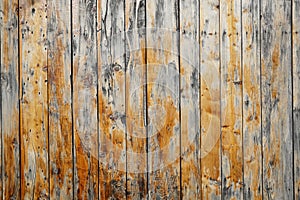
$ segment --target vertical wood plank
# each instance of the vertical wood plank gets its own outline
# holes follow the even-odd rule
[[[152,0],[146,2],[147,36],[147,85],[148,135],[148,160],[149,178],[148,189],[149,199],[180,199],[180,110],[179,103],[180,99],[179,92],[179,64],[178,53],[179,41],[177,29],[179,29],[178,24],[178,0],[172,0],[164,1],[162,0]]]
[[[101,15],[101,21],[97,21],[101,24],[101,34],[99,38],[99,52],[99,59],[100,63],[99,68],[99,89],[98,93],[99,97],[100,133],[100,177],[99,181],[100,185],[100,193],[101,199],[126,199],[126,136],[125,95],[125,54],[124,31],[124,26],[125,22],[124,15],[124,0],[119,0],[115,1],[111,0],[102,1],[99,12]]]
[[[263,0],[261,10],[262,15],[261,24],[261,46],[262,52],[261,56],[262,72],[262,113],[263,147],[263,195],[264,199],[292,199],[293,195],[292,138],[292,107],[291,58],[291,1],[277,1]]]
[[[292,48],[293,58],[293,78],[292,76],[293,82],[293,132],[294,150],[293,148],[294,154],[294,186],[295,200],[300,200],[300,11],[299,13],[300,7],[300,0],[293,0],[293,8],[292,25],[293,29],[292,44],[293,50]]]
[[[145,0],[127,0],[125,6],[126,38],[126,108],[127,140],[127,199],[146,199],[147,197],[147,136],[144,118],[146,109],[145,105],[146,96],[143,95],[146,93],[146,54],[146,28],[145,30],[146,22],[146,7]]]
[[[97,125],[98,123],[97,112],[97,83],[98,79],[97,72],[96,22],[96,12],[97,14],[96,0],[85,1],[83,0],[72,0],[72,27],[73,39],[72,43],[73,61],[73,113],[74,147],[74,199],[98,199],[98,131]]]
[[[220,35],[219,31],[220,25],[220,9],[219,0],[200,0],[200,31],[201,35],[200,38],[201,66],[201,125],[201,165],[202,199],[221,199],[221,166],[220,135],[221,131],[220,124],[220,77]]]
[[[245,199],[262,199],[262,180],[261,139],[261,101],[260,90],[261,92],[260,83],[260,4],[258,0],[253,1],[249,0],[244,0],[242,7],[242,25],[243,59],[242,63],[243,71],[243,129],[244,167],[244,195]]]
[[[20,28],[20,43],[21,81],[20,85],[21,89],[21,136],[21,199],[25,199],[36,198],[45,199],[49,198],[48,155],[48,119],[47,86],[47,70],[48,72],[47,60],[47,5],[45,0],[34,1],[24,0],[20,0],[20,20],[19,24]]]
[[[230,199],[234,198],[239,199],[243,199],[243,164],[242,133],[242,84],[241,47],[241,0],[221,0],[221,70],[221,95],[222,99],[221,106],[221,118],[222,140],[222,198],[226,199]]]
[[[49,98],[49,135],[50,183],[50,198],[55,199],[73,199],[73,172],[72,149],[72,114],[71,83],[71,22],[70,1],[66,0],[56,0],[54,1],[48,1],[48,14],[47,35],[49,43],[48,54],[48,80],[49,86],[48,90]]]
[[[199,1],[193,0],[180,0],[180,57],[180,91],[181,113],[180,111],[181,119],[181,156],[182,154],[181,168],[182,176],[181,181],[182,189],[181,191],[183,199],[200,199],[201,182],[200,163],[200,117],[199,86],[200,82],[199,77],[200,73],[199,62],[199,22],[200,18],[199,13]]]
[[[5,199],[20,199],[20,153],[19,146],[20,148],[19,131],[19,78],[18,35],[18,1],[16,0],[10,1],[6,0],[0,2],[1,32],[1,74],[1,107],[0,105],[1,113],[1,131],[3,140],[2,141],[1,149],[3,157],[2,162],[3,171],[2,175],[3,181],[1,186],[2,194]]]
[[[2,153],[2,145],[3,141],[2,132],[2,90],[1,86],[2,82],[1,74],[2,68],[2,41],[3,33],[2,35],[3,29],[3,16],[4,18],[3,11],[3,1],[1,1],[0,4],[0,102],[1,100],[0,105],[0,199],[2,199],[3,193],[3,181],[2,160],[3,160]]]

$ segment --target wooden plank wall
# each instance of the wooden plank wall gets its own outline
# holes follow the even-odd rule
[[[275,199],[300,200],[300,0],[89,0],[0,0],[0,7],[0,166],[0,199]]]

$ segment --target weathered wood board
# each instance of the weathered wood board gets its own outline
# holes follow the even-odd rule
[[[292,122],[292,96],[291,51],[291,1],[277,1],[263,0],[261,6],[261,12],[262,16],[261,23],[261,77],[262,103],[262,116],[263,168],[263,195],[264,199],[293,199],[293,175]]]
[[[292,3],[292,49],[292,56],[293,54],[292,61],[293,65],[292,67],[293,93],[292,91],[293,97],[293,134],[294,150],[293,148],[294,158],[294,195],[295,200],[300,200],[300,11],[299,13],[300,7],[300,0],[294,0]]]
[[[19,0],[19,24],[20,28],[19,35],[19,45],[20,50],[19,54],[20,64],[20,88],[22,88],[20,92],[20,110],[21,150],[21,199],[39,198],[44,199],[49,198],[49,169],[48,160],[49,156],[48,151],[48,99],[47,80],[48,76],[47,55],[47,4],[46,0],[35,1],[23,0]]]
[[[127,148],[127,199],[147,199],[148,182],[147,179],[147,133],[146,125],[147,127],[147,109],[146,105],[147,96],[145,95],[147,91],[146,78],[146,8],[146,0],[128,0],[125,5],[125,12],[126,56],[126,106]]]
[[[243,180],[244,188],[244,199],[262,199],[262,154],[261,147],[262,149],[261,120],[261,90],[260,83],[261,79],[260,66],[260,4],[259,0],[250,1],[252,0],[243,1],[242,10],[242,50],[243,58],[242,62],[243,78],[243,120],[243,147],[244,169],[243,173],[244,181]]]
[[[73,154],[72,150],[73,146],[72,137],[73,139],[72,130],[73,123],[72,120],[72,96],[71,85],[72,71],[71,26],[71,2],[67,0],[57,0],[53,1],[49,1],[47,7],[48,18],[47,25],[48,49],[47,53],[48,71],[48,87],[49,119],[49,153],[50,183],[50,199],[73,199]]]
[[[147,102],[148,120],[147,124],[148,132],[148,171],[149,169],[148,193],[149,199],[180,199],[180,136],[180,107],[179,103],[180,99],[179,86],[179,58],[178,54],[179,42],[179,36],[177,31],[179,27],[178,23],[179,17],[178,1],[172,0],[164,1],[162,0],[146,1],[146,27],[147,25],[146,41],[147,53],[146,51],[147,63]]]
[[[180,101],[181,105],[180,109],[181,139],[180,147],[181,163],[181,193],[183,199],[200,199],[201,184],[200,155],[200,103],[199,99],[200,69],[199,61],[200,57],[199,46],[199,23],[200,19],[199,12],[199,1],[189,0],[181,0],[179,5],[180,11],[179,15],[180,33],[180,41],[179,46],[180,50],[178,54],[180,58],[179,63],[179,67],[180,71],[179,75],[180,81]]]
[[[18,57],[19,50],[18,39],[19,41],[18,30],[19,26],[18,15],[18,0],[9,1],[11,0],[0,1],[1,35],[1,45],[0,49],[1,55],[1,71],[0,69],[1,77],[1,103],[0,107],[1,113],[0,121],[1,137],[1,160],[0,162],[3,162],[1,166],[1,192],[0,196],[11,199],[20,199],[20,149],[19,126],[19,55]]]
[[[126,139],[125,92],[125,52],[124,29],[125,24],[124,13],[124,1],[122,0],[112,1],[114,0],[103,1],[97,13],[101,14],[98,18],[98,23],[100,23],[99,40],[98,48],[99,54],[98,77],[99,85],[98,92],[100,136],[99,135],[100,154],[99,158],[100,170],[99,178],[100,198],[103,199],[126,199]]]
[[[243,101],[242,68],[241,23],[241,0],[220,0],[220,39],[221,43],[220,47],[221,57],[221,119],[222,141],[221,139],[222,147],[222,163],[221,161],[222,169],[222,199],[229,199],[233,198],[238,199],[243,199],[243,148],[242,144],[243,138],[243,125],[242,121],[243,107]]]
[[[200,91],[201,119],[200,155],[201,159],[201,199],[221,199],[221,148],[220,135],[221,131],[220,124],[220,108],[221,104],[220,97],[221,86],[220,77],[220,40],[219,36],[220,20],[220,4],[219,0],[200,0],[200,67],[201,89]]]
[[[73,72],[72,76],[73,82],[73,117],[74,145],[73,143],[74,152],[73,156],[74,162],[74,199],[97,199],[99,194],[98,191],[98,148],[99,144],[98,137],[98,124],[97,85],[98,79],[97,60],[96,21],[97,7],[96,0],[89,1],[77,0],[72,0],[72,50]]]

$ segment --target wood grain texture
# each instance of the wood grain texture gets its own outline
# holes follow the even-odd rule
[[[2,179],[3,187],[1,184],[2,193],[4,198],[13,199],[20,199],[20,156],[19,121],[19,78],[18,35],[18,1],[8,1],[1,1],[0,5],[1,19],[1,73],[1,104],[0,108],[1,112],[1,125],[2,141],[1,150],[3,156],[1,160],[3,163],[2,175],[3,181]]]
[[[242,60],[243,73],[243,126],[244,172],[243,174],[244,178],[244,199],[262,199],[262,155],[261,146],[262,148],[261,139],[261,94],[260,79],[260,5],[258,0],[253,1],[247,0],[243,1],[242,10],[242,22],[243,62]]]
[[[300,11],[299,13],[300,7],[300,0],[294,0],[292,3],[293,7],[292,14],[293,12],[292,19],[292,28],[293,26],[292,33],[292,44],[293,64],[292,68],[293,72],[292,76],[293,84],[293,134],[294,150],[293,148],[294,154],[294,188],[295,200],[300,200]]]
[[[181,154],[182,158],[181,163],[181,184],[182,188],[181,193],[183,199],[200,199],[201,182],[200,163],[200,113],[199,90],[199,86],[200,82],[199,77],[200,73],[199,60],[199,22],[200,18],[199,13],[199,1],[191,0],[180,0],[179,2],[180,12],[179,14],[180,20],[180,91],[181,113],[180,111],[181,119]]]
[[[221,104],[221,118],[222,140],[222,198],[227,199],[243,199],[243,151],[242,143],[243,139],[242,128],[242,108],[243,110],[242,89],[241,42],[241,0],[221,0],[221,26],[220,30],[221,44]]]
[[[146,7],[145,0],[127,0],[125,7],[125,13],[126,45],[126,108],[127,140],[127,199],[147,199],[147,193],[147,136],[145,119],[146,111],[146,66],[146,28],[145,30],[146,22]]]
[[[49,43],[48,52],[48,84],[49,125],[49,135],[50,183],[50,199],[73,199],[73,169],[72,146],[72,110],[71,87],[71,55],[71,8],[70,6],[71,2],[67,0],[48,1],[47,11],[48,13],[47,35]]]
[[[125,55],[124,26],[125,22],[124,15],[124,0],[119,0],[115,1],[111,0],[101,1],[101,10],[97,11],[101,14],[101,21],[97,22],[102,24],[99,39],[99,52],[99,86],[98,97],[99,101],[100,143],[100,155],[99,159],[100,165],[100,176],[99,180],[100,194],[101,199],[126,199],[126,132],[125,99]]]
[[[262,17],[261,22],[261,46],[262,84],[262,111],[263,157],[263,195],[264,199],[293,199],[293,193],[292,140],[292,106],[291,59],[291,1],[277,1],[263,0],[261,6]]]
[[[294,0],[65,0],[0,0],[0,199],[253,199],[300,199],[300,36],[300,0]]]
[[[37,198],[44,199],[49,198],[48,155],[48,124],[47,81],[47,73],[48,69],[47,62],[47,5],[45,0],[35,1],[21,0],[19,5],[20,19],[19,23],[20,29],[20,56],[21,70],[20,68],[21,78],[20,87],[22,87],[21,92],[21,108],[20,106],[21,118],[21,199]]]
[[[148,164],[149,174],[148,191],[149,199],[180,199],[180,112],[179,103],[180,99],[179,92],[179,62],[178,55],[179,39],[177,29],[179,29],[178,24],[178,1],[172,0],[165,1],[161,0],[155,0],[146,2],[147,36],[147,90],[148,130]]]
[[[83,0],[72,0],[72,32],[73,38],[72,42],[73,62],[73,114],[74,146],[74,199],[98,199],[98,136],[97,99],[97,84],[98,80],[97,71],[96,21],[96,17],[97,9],[96,0],[85,1]]]
[[[219,39],[220,17],[220,4],[219,0],[200,0],[200,52],[201,84],[201,97],[200,101],[201,109],[201,139],[200,137],[201,145],[201,179],[202,199],[221,199],[221,172],[220,135],[221,131],[220,126],[220,91],[221,87],[220,82],[220,43]]]

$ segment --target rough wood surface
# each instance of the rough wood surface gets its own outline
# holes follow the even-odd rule
[[[262,111],[263,157],[263,195],[264,199],[293,199],[293,188],[292,139],[292,100],[291,63],[291,1],[278,1],[264,0],[261,9],[262,14],[261,25],[261,65],[262,75],[261,73],[262,89]]]
[[[124,15],[124,1],[120,0],[114,1],[112,0],[102,1],[99,12],[101,15],[101,21],[98,21],[101,25],[99,40],[99,79],[98,98],[99,102],[100,142],[100,154],[99,158],[100,170],[99,179],[100,195],[101,199],[126,199],[126,136],[125,95],[125,59],[124,26],[125,22]]]
[[[180,58],[180,98],[181,106],[180,110],[181,120],[181,157],[182,155],[181,164],[181,193],[183,199],[200,199],[201,182],[200,163],[200,119],[199,84],[200,84],[199,77],[200,73],[199,60],[199,22],[200,18],[199,13],[199,1],[189,0],[179,0],[180,14]]]
[[[145,0],[130,0],[126,2],[125,8],[126,52],[126,113],[127,135],[127,199],[134,199],[138,200],[147,198],[147,148],[146,117],[145,119],[146,111],[146,85],[146,28],[145,30],[146,22],[146,7]]]
[[[292,44],[293,64],[292,68],[293,72],[292,76],[293,84],[293,134],[294,150],[293,148],[294,154],[294,186],[295,200],[300,200],[300,11],[299,13],[300,7],[300,0],[293,0],[292,5],[293,5],[292,16],[292,28],[293,26],[292,33]]]
[[[300,1],[294,0],[104,0],[0,0],[0,199],[289,199],[300,200],[300,75]]]
[[[71,82],[71,56],[71,6],[71,2],[67,0],[56,0],[54,1],[49,1],[47,6],[48,16],[47,34],[48,38],[48,78],[49,125],[49,133],[50,185],[50,199],[73,199],[73,169],[72,146],[72,115]]]
[[[20,156],[19,121],[19,78],[18,35],[18,0],[9,1],[11,0],[0,1],[1,33],[1,71],[1,107],[0,105],[1,115],[0,119],[2,127],[0,126],[2,135],[1,140],[2,143],[1,148],[3,157],[1,157],[3,162],[2,176],[3,180],[1,183],[1,189],[3,189],[3,197],[10,199],[20,199]]]
[[[220,126],[220,88],[221,90],[220,81],[220,43],[219,39],[220,15],[220,9],[219,0],[201,0],[200,4],[200,54],[201,96],[200,102],[201,108],[201,136],[200,140],[201,144],[201,163],[202,199],[221,199],[221,172],[220,135],[221,131]]]
[[[35,1],[21,0],[19,5],[20,19],[19,23],[20,29],[20,65],[21,78],[20,87],[22,87],[21,94],[21,108],[20,106],[21,118],[21,199],[37,198],[44,199],[49,198],[48,159],[48,118],[47,87],[47,73],[48,69],[47,62],[47,5],[45,0]]]
[[[147,1],[146,6],[147,10],[146,14],[147,24],[147,49],[147,90],[148,130],[148,167],[149,171],[148,194],[150,199],[180,199],[180,122],[179,103],[180,99],[179,92],[179,62],[178,55],[179,39],[177,30],[178,28],[178,1],[172,0],[165,1],[161,0]]]
[[[243,167],[242,126],[242,87],[241,44],[241,0],[221,0],[221,20],[220,24],[221,50],[221,113],[222,145],[222,198],[227,199],[235,198],[238,199],[243,199]]]
[[[242,25],[243,59],[242,63],[243,71],[243,138],[244,175],[244,199],[262,199],[262,155],[261,146],[262,148],[261,139],[261,102],[260,71],[260,5],[258,0],[247,0],[243,1],[242,10]]]
[[[72,0],[72,30],[73,76],[73,112],[74,148],[74,199],[98,199],[98,131],[97,104],[97,81],[98,83],[97,64],[96,29],[96,17],[97,9],[96,0],[87,1],[83,0]]]

